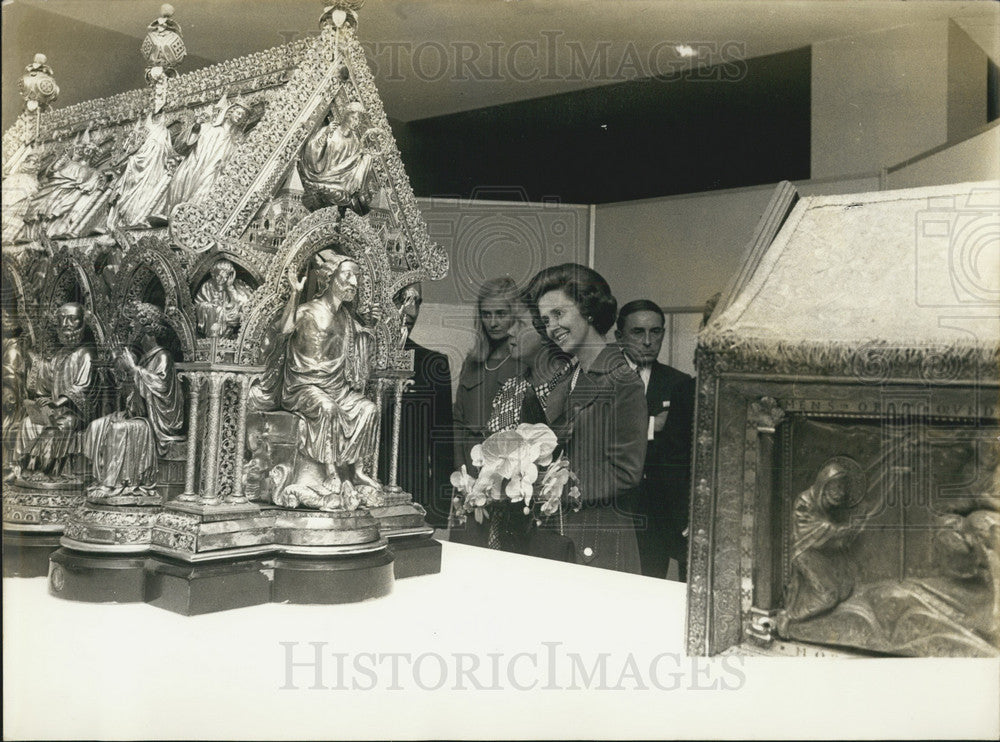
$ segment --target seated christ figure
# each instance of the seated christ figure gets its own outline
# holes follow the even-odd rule
[[[282,496],[275,498],[278,504],[337,509],[357,497],[355,490],[369,500],[380,492],[382,486],[364,470],[364,462],[375,450],[378,425],[378,409],[363,393],[370,370],[370,357],[373,340],[371,331],[360,323],[354,312],[354,303],[357,297],[360,266],[349,257],[336,255],[315,270],[318,282],[316,297],[291,311],[306,279],[295,282],[282,330],[288,336],[281,385],[281,407],[299,417],[297,443],[300,459]]]

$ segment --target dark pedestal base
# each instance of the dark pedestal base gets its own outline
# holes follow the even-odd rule
[[[300,604],[334,604],[356,602],[385,596],[391,592],[393,581],[393,557],[387,548],[379,551],[354,556],[314,557],[283,555],[275,558],[272,591],[272,601]]]
[[[151,557],[147,564],[146,601],[152,605],[183,615],[196,615],[263,604],[271,600],[271,573],[267,563],[260,559],[239,559],[193,565],[160,557]]]
[[[126,603],[143,602],[145,598],[145,555],[95,554],[78,552],[61,547],[50,556],[49,589],[50,594],[64,599],[98,603]]]
[[[3,577],[44,577],[48,575],[50,555],[60,546],[60,533],[42,532],[9,531],[5,529],[3,533]]]
[[[403,579],[409,577],[431,574],[438,574],[441,570],[441,556],[442,548],[440,543],[428,535],[410,537],[390,538],[390,549],[395,557],[394,568],[395,579]]]

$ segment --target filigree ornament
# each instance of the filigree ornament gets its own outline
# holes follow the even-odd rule
[[[322,14],[319,21],[320,27],[332,26],[338,30],[346,24],[356,27],[358,18],[357,14],[364,4],[364,0],[336,0],[325,2]]]
[[[147,64],[147,78],[157,78],[162,74],[170,75],[174,73],[174,68],[182,62],[186,55],[186,50],[180,25],[173,19],[174,9],[171,4],[163,4],[160,9],[160,16],[150,23],[140,49]]]
[[[32,63],[26,66],[24,73],[19,82],[19,90],[26,103],[26,110],[30,112],[39,112],[47,110],[50,104],[58,98],[59,88],[53,76],[53,70],[47,63],[47,57],[43,54],[36,54]]]

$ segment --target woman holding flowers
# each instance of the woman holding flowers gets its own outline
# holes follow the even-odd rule
[[[558,440],[546,423],[545,406],[550,392],[571,369],[569,358],[544,334],[537,311],[522,297],[511,303],[512,317],[508,346],[511,355],[525,370],[506,380],[495,395],[486,427],[491,436],[471,450],[470,462],[453,476],[453,483],[460,494],[456,502],[456,522],[452,530],[453,541],[565,560],[572,547],[563,540],[538,534],[533,524],[557,520],[549,517],[559,512],[561,499],[572,477],[565,457],[553,458]]]
[[[571,371],[573,366],[569,357],[546,335],[536,306],[522,297],[513,304],[514,318],[508,343],[512,358],[519,362],[524,368],[523,373],[508,379],[503,383],[493,400],[487,427],[490,434],[514,428],[520,423],[547,423],[545,411],[551,390]]]
[[[577,364],[550,392],[546,415],[564,448],[570,467],[578,475],[583,509],[565,514],[565,534],[574,540],[578,561],[598,567],[640,573],[636,535],[635,503],[644,468],[648,419],[643,383],[616,345],[606,343],[604,337],[614,323],[618,304],[603,276],[582,265],[569,263],[541,270],[532,280],[527,293],[537,308],[547,336]]]

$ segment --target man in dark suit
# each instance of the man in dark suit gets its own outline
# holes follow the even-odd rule
[[[394,299],[404,325],[405,340],[402,348],[414,351],[414,375],[403,395],[398,465],[398,484],[427,510],[426,521],[436,528],[447,528],[452,488],[450,482],[453,460],[453,433],[451,377],[448,359],[444,354],[430,350],[414,342],[409,336],[419,314],[422,298],[420,284],[414,284],[399,290]],[[389,400],[392,396],[387,394],[387,401],[383,409],[379,474],[382,480],[388,483],[390,459],[393,410]]]
[[[687,540],[684,534],[688,519],[695,390],[695,378],[657,361],[665,333],[665,315],[653,301],[637,300],[625,304],[619,312],[615,336],[631,366],[637,371],[645,386],[648,411],[648,443],[639,509],[646,522],[637,532],[643,575],[665,578],[671,557],[679,563],[679,579],[686,580]]]

